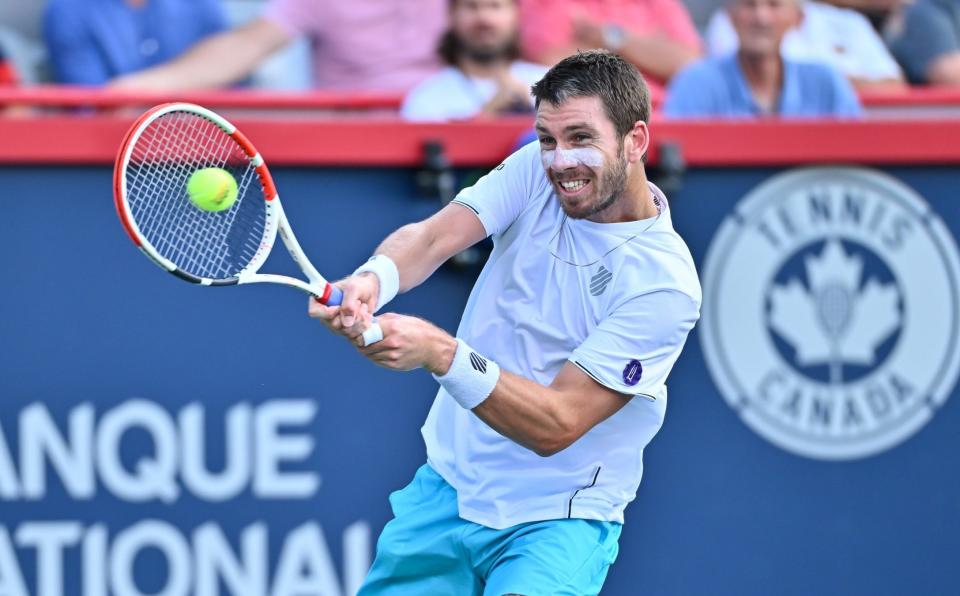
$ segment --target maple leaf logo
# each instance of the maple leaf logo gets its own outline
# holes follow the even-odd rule
[[[831,384],[842,383],[843,364],[870,366],[875,363],[877,349],[901,324],[899,288],[893,283],[882,283],[872,278],[863,283],[863,261],[859,256],[847,254],[838,240],[828,240],[819,256],[810,255],[804,261],[809,289],[799,279],[793,278],[784,285],[775,285],[771,291],[770,326],[785,340],[793,346],[797,363],[802,366],[829,364]]]

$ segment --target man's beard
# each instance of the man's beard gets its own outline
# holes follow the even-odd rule
[[[512,37],[496,44],[490,45],[473,45],[460,38],[460,44],[462,56],[475,62],[481,64],[490,64],[502,60],[512,60],[518,55],[517,48],[518,41],[516,37]]]
[[[627,176],[627,160],[622,154],[622,146],[617,157],[609,168],[604,168],[604,172],[599,179],[595,181],[597,185],[596,196],[601,197],[587,212],[571,213],[564,209],[565,213],[573,219],[586,219],[609,208],[617,202],[625,192]]]

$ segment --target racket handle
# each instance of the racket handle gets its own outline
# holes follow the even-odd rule
[[[341,290],[332,284],[327,283],[322,294],[313,293],[313,299],[321,304],[328,306],[339,306],[342,302],[343,294]]]
[[[330,290],[329,294],[326,298],[326,300],[319,300],[323,303],[328,306],[338,306],[342,303],[343,293],[338,287],[328,284]]]

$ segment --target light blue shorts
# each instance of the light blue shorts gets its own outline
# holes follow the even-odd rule
[[[408,486],[389,497],[394,517],[385,527],[378,541],[375,561],[358,596],[455,596],[466,595],[501,596],[505,594],[586,596],[599,593],[609,568],[616,558],[621,527],[618,523],[576,519],[563,519],[521,524],[502,530],[496,530],[461,519],[458,514],[456,492],[429,465],[423,465]]]

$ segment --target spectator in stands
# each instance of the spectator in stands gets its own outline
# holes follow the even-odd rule
[[[605,49],[620,55],[636,66],[644,75],[654,94],[681,68],[699,57],[701,49],[700,39],[686,9],[680,0],[520,0],[521,12],[521,45],[524,55],[535,62],[551,65],[578,50]]]
[[[739,38],[739,48],[736,53],[723,57],[713,57],[692,65],[677,75],[668,89],[663,112],[670,117],[741,117],[764,116],[808,117],[821,116],[854,117],[862,114],[859,101],[850,83],[837,71],[827,64],[799,62],[781,55],[781,44],[785,34],[801,19],[800,0],[730,0],[728,7],[733,25]]]
[[[897,18],[891,27],[889,41],[891,49],[906,71],[910,81],[921,84],[944,85],[960,85],[960,0],[918,0],[915,4],[908,7]]]
[[[858,89],[905,89],[904,77],[898,65],[869,21],[856,11],[818,2],[802,2],[802,17],[798,25],[790,30],[783,40],[782,51],[786,57],[796,61],[823,62],[830,64],[843,73]],[[713,56],[725,56],[736,51],[738,43],[728,10],[722,9],[714,13],[705,33],[709,54]]]
[[[197,89],[221,87],[240,81],[250,74],[264,58],[302,34],[310,37],[314,47],[314,85],[321,89],[348,90],[405,91],[437,70],[440,65],[434,49],[446,26],[446,0],[352,0],[348,2],[329,0],[270,0],[262,16],[243,26],[204,41],[189,52],[172,62],[119,80],[115,87],[169,90]]]
[[[165,62],[179,55],[204,38],[226,29],[226,21],[219,0],[50,0],[44,16],[44,33],[55,78],[60,83],[91,85],[101,85],[119,76],[139,71]]]
[[[404,100],[401,113],[404,118],[423,121],[438,121],[470,118],[477,116],[532,112],[533,107],[530,89],[547,71],[546,67],[519,60],[519,14],[516,0],[450,0],[450,27],[441,40],[438,50],[447,67],[414,87]]]

